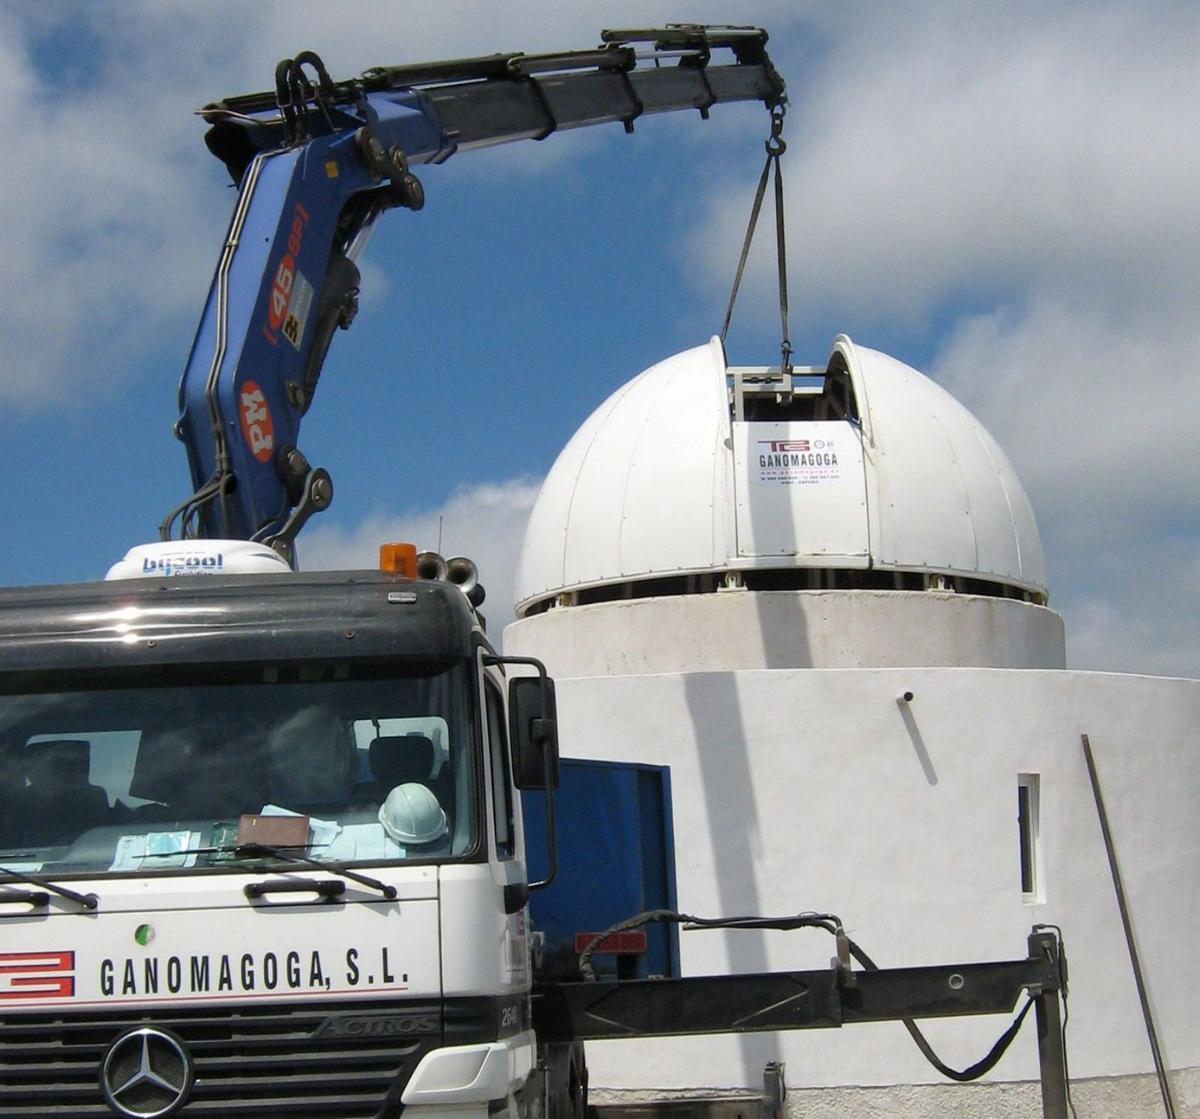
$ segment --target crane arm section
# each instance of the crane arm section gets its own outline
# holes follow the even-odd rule
[[[373,70],[353,81],[334,83],[313,53],[280,63],[275,92],[237,97],[204,108],[210,149],[226,164],[239,187],[237,201],[179,391],[180,417],[175,431],[186,446],[195,493],[164,520],[161,534],[168,539],[178,519],[182,535],[264,540],[293,562],[292,542],[308,516],[326,506],[333,494],[327,473],[312,468],[297,447],[300,423],[312,400],[333,332],[349,326],[357,309],[359,274],[354,261],[375,219],[390,207],[421,208],[424,192],[412,168],[485,146],[549,136],[554,131],[619,121],[630,132],[638,115],[693,109],[705,116],[716,103],[758,100],[773,108],[784,99],[784,86],[765,52],[766,32],[751,28],[688,27],[605,32],[599,49],[550,55],[515,54]],[[729,51],[732,61],[714,64],[713,50]]]

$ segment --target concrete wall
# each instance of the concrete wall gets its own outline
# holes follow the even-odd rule
[[[1174,1070],[1200,1067],[1200,1035],[1193,1006],[1200,970],[1191,942],[1200,914],[1200,759],[1194,742],[1200,711],[1200,682],[1062,671],[979,668],[778,669],[573,677],[561,668],[579,663],[577,634],[559,648],[523,621],[508,629],[505,649],[542,655],[558,678],[561,738],[567,755],[646,762],[671,766],[680,907],[700,915],[779,914],[814,909],[839,913],[853,937],[883,966],[1023,957],[1030,925],[1046,921],[1062,925],[1071,968],[1069,1051],[1072,1075],[1133,1092],[1152,1066],[1080,744],[1086,732],[1096,754],[1168,1063]],[[869,1089],[940,1082],[897,1023],[790,1035],[611,1043],[588,1047],[595,1086],[626,1091],[757,1088],[765,1061],[784,1060],[792,1087]],[[822,933],[695,932],[680,935],[687,974],[825,966],[832,946]],[[1016,816],[1018,774],[1038,774],[1041,785],[1042,902],[1023,901]],[[929,1023],[928,1034],[944,1060],[961,1068],[985,1053],[1006,1021],[991,1018]],[[1037,1079],[1036,1041],[1028,1025],[990,1079],[999,1083]],[[924,1115],[926,1104],[894,1104],[880,1114]]]
[[[1050,609],[1017,600],[939,592],[845,590],[752,592],[740,590],[700,595],[638,599],[553,610],[517,622],[505,631],[505,649],[552,653],[560,675],[570,677],[761,668],[848,668],[911,665],[962,665],[1016,668],[1063,668],[1065,660],[1062,618]]]
[[[789,1119],[1024,1119],[1042,1115],[1040,1085],[1032,1082],[984,1082],[948,1084],[828,1088],[789,1087],[784,1110]],[[1162,1119],[1164,1109],[1160,1088],[1154,1076],[1129,1076],[1072,1080],[1071,1095],[1075,1119]],[[759,1119],[756,1101],[740,1093],[728,1097],[718,1092],[706,1099],[703,1108],[667,1109],[666,1114],[697,1119]],[[1170,1077],[1179,1119],[1192,1119],[1200,1114],[1200,1070],[1189,1070]],[[645,1119],[645,1112],[636,1110],[645,1093],[593,1089],[589,1098],[604,1107],[604,1119],[624,1119],[620,1108],[626,1107],[628,1119]],[[665,1100],[687,1099],[666,1094]]]

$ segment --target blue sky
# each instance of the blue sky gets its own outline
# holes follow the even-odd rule
[[[171,434],[177,386],[234,196],[191,110],[221,96],[269,87],[277,59],[313,48],[341,78],[375,65],[523,49],[530,51],[593,46],[602,27],[689,19],[762,23],[792,95],[786,134],[793,342],[798,362],[822,364],[839,332],[931,373],[975,411],[1007,450],[1031,494],[1049,558],[1052,604],[1064,613],[1073,665],[1200,676],[1198,378],[1200,135],[1200,15],[1194,4],[737,4],[524,4],[443,4],[433,11],[388,4],[91,2],[0,6],[0,85],[15,128],[3,161],[5,250],[0,267],[0,446],[7,482],[0,497],[0,584],[96,578],[133,543],[153,538],[160,517],[189,491],[184,453]],[[760,106],[645,120],[631,138],[614,126],[463,156],[424,171],[426,210],[388,214],[367,250],[362,310],[352,330],[337,337],[300,446],[335,476],[336,502],[300,539],[309,564],[369,562],[380,539],[404,536],[459,551],[479,559],[496,619],[502,620],[524,521],[539,481],[576,427],[612,390],[645,367],[718,331],[769,123]],[[778,353],[770,260],[752,268],[728,346],[733,363],[767,363]]]

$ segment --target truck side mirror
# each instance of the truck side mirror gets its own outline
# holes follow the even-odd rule
[[[512,747],[515,786],[523,790],[553,790],[559,786],[559,755],[557,735],[554,682],[545,676],[511,678],[509,685],[510,740]]]

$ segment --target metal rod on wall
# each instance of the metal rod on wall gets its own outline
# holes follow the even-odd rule
[[[1081,739],[1105,846],[1143,1016],[1167,1119],[1176,1119],[1176,1110],[1166,1069],[1162,1056],[1133,930],[1132,922],[1095,763],[1088,735],[1084,734]]]

